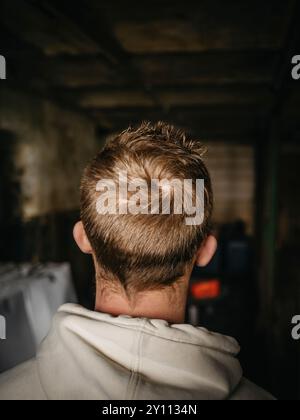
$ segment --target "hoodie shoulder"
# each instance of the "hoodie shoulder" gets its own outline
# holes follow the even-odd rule
[[[46,400],[47,398],[42,388],[39,377],[37,364],[36,360],[32,360],[27,362],[20,365],[15,368],[4,373],[0,375],[0,400]]]
[[[230,398],[230,400],[240,400],[263,401],[274,401],[275,399],[272,395],[268,393],[268,392],[257,386],[248,380],[244,378],[243,377],[238,387],[235,391]]]

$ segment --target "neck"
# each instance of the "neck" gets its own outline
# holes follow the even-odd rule
[[[134,317],[139,317],[151,319],[162,319],[167,321],[171,324],[180,324],[184,323],[188,285],[188,279],[182,279],[170,288],[162,290],[142,292],[135,295],[134,300],[130,300],[123,291],[113,291],[104,286],[101,287],[101,279],[97,280],[97,290],[95,310],[99,312],[108,313],[114,316],[127,315]]]

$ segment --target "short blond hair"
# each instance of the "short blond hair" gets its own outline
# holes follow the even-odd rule
[[[213,196],[210,175],[203,161],[203,147],[199,141],[191,139],[182,131],[162,122],[156,124],[144,123],[137,128],[130,128],[108,140],[104,148],[85,169],[82,179],[81,190],[81,216],[84,227],[104,277],[111,282],[121,284],[128,295],[143,291],[160,289],[170,286],[183,276],[187,267],[192,261],[198,248],[211,231],[211,218],[213,206]],[[198,226],[186,226],[184,214],[137,214],[113,214],[99,215],[96,210],[97,193],[96,186],[100,179],[112,179],[118,182],[119,171],[126,171],[129,177],[137,177],[144,180],[149,184],[152,179],[203,179],[205,187],[204,204],[204,222]]]

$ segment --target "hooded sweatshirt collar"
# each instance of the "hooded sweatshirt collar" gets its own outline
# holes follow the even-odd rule
[[[210,332],[203,328],[197,328],[187,324],[170,324],[164,320],[140,318],[133,318],[129,316],[121,316],[115,317],[107,314],[90,311],[78,305],[69,304],[61,307],[55,317],[51,331],[43,343],[37,357],[40,380],[44,391],[48,399],[133,399],[175,399],[228,399],[242,380],[242,370],[236,357],[240,350],[238,344],[234,339]]]

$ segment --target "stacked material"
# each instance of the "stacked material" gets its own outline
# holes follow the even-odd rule
[[[76,303],[76,297],[71,277],[71,272],[69,264],[54,264],[50,264],[33,266],[29,264],[17,265],[12,264],[0,265],[0,314],[6,322],[6,339],[0,341],[0,372],[7,370],[35,356],[37,348],[45,337],[50,329],[52,319],[58,308],[63,304],[67,302]]]

